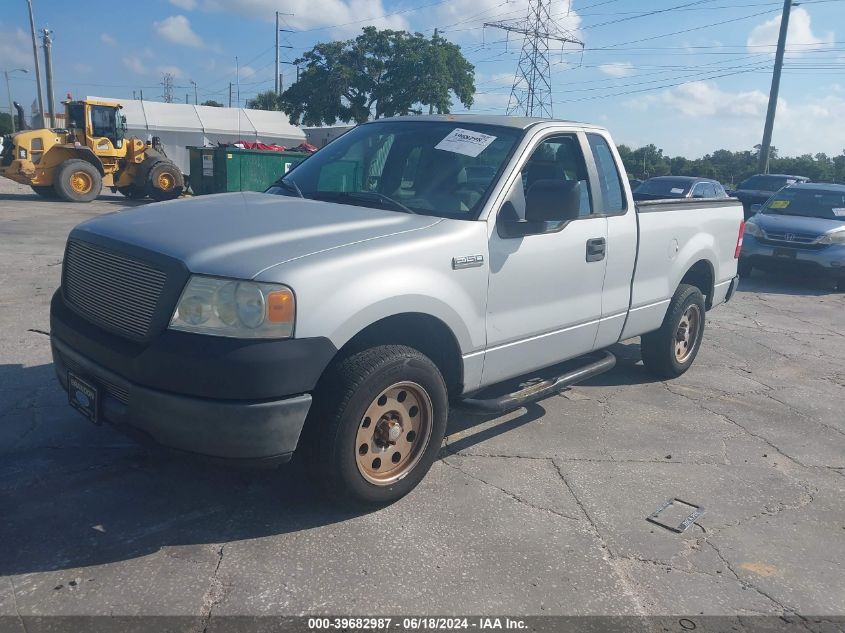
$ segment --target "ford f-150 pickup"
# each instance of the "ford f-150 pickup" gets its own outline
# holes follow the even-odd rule
[[[493,413],[515,408],[613,367],[615,359],[606,347],[640,335],[643,364],[666,379],[688,370],[701,346],[706,311],[730,299],[736,285],[744,216],[739,202],[729,199],[634,202],[614,143],[604,128],[579,123],[525,118],[441,115],[384,119],[358,126],[297,166],[264,193],[234,193],[153,204],[85,221],[69,233],[60,285],[51,303],[51,340],[56,372],[74,408],[96,423],[104,422],[162,445],[209,456],[276,464],[301,452],[317,477],[337,496],[365,504],[386,504],[409,492],[422,479],[441,449],[450,405]],[[572,360],[574,368],[499,397],[484,397],[486,388]]]

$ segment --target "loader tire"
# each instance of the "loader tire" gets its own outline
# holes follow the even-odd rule
[[[178,167],[172,163],[165,160],[154,165],[150,171],[148,179],[149,186],[148,187],[150,196],[157,201],[162,201],[174,199],[180,196],[184,189],[184,179]]]
[[[31,187],[34,192],[40,197],[44,199],[53,200],[58,198],[56,191],[53,186],[38,186],[32,185]]]
[[[59,197],[67,202],[91,202],[100,194],[102,187],[102,178],[99,172],[92,164],[80,159],[71,159],[62,164],[58,169],[54,187]]]

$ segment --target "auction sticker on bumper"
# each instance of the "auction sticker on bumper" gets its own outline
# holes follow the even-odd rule
[[[68,372],[68,392],[69,404],[92,422],[98,423],[97,415],[98,409],[98,393],[96,387],[77,376],[71,372]]]

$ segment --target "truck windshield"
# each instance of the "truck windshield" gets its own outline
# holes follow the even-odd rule
[[[425,121],[385,121],[363,125],[350,131],[297,166],[265,192],[409,213],[474,220],[523,131],[515,128],[431,120]]]
[[[838,220],[845,222],[845,187],[840,191],[804,189],[783,189],[769,200],[762,211],[764,214],[790,215]]]

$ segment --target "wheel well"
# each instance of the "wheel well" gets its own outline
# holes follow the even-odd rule
[[[78,159],[89,163],[98,171],[101,176],[105,176],[105,171],[102,162],[90,148],[85,147],[83,148],[74,148],[67,152],[67,160]]]
[[[707,260],[699,260],[685,274],[680,283],[687,284],[697,287],[705,297],[705,305],[708,310],[712,307],[712,299],[714,284],[714,274],[712,266]]]
[[[435,317],[421,313],[404,313],[384,318],[370,325],[356,335],[344,345],[338,353],[338,358],[376,345],[393,344],[407,345],[419,351],[431,359],[439,369],[445,380],[450,396],[460,393],[463,380],[463,369],[460,348],[454,335],[447,325]]]

